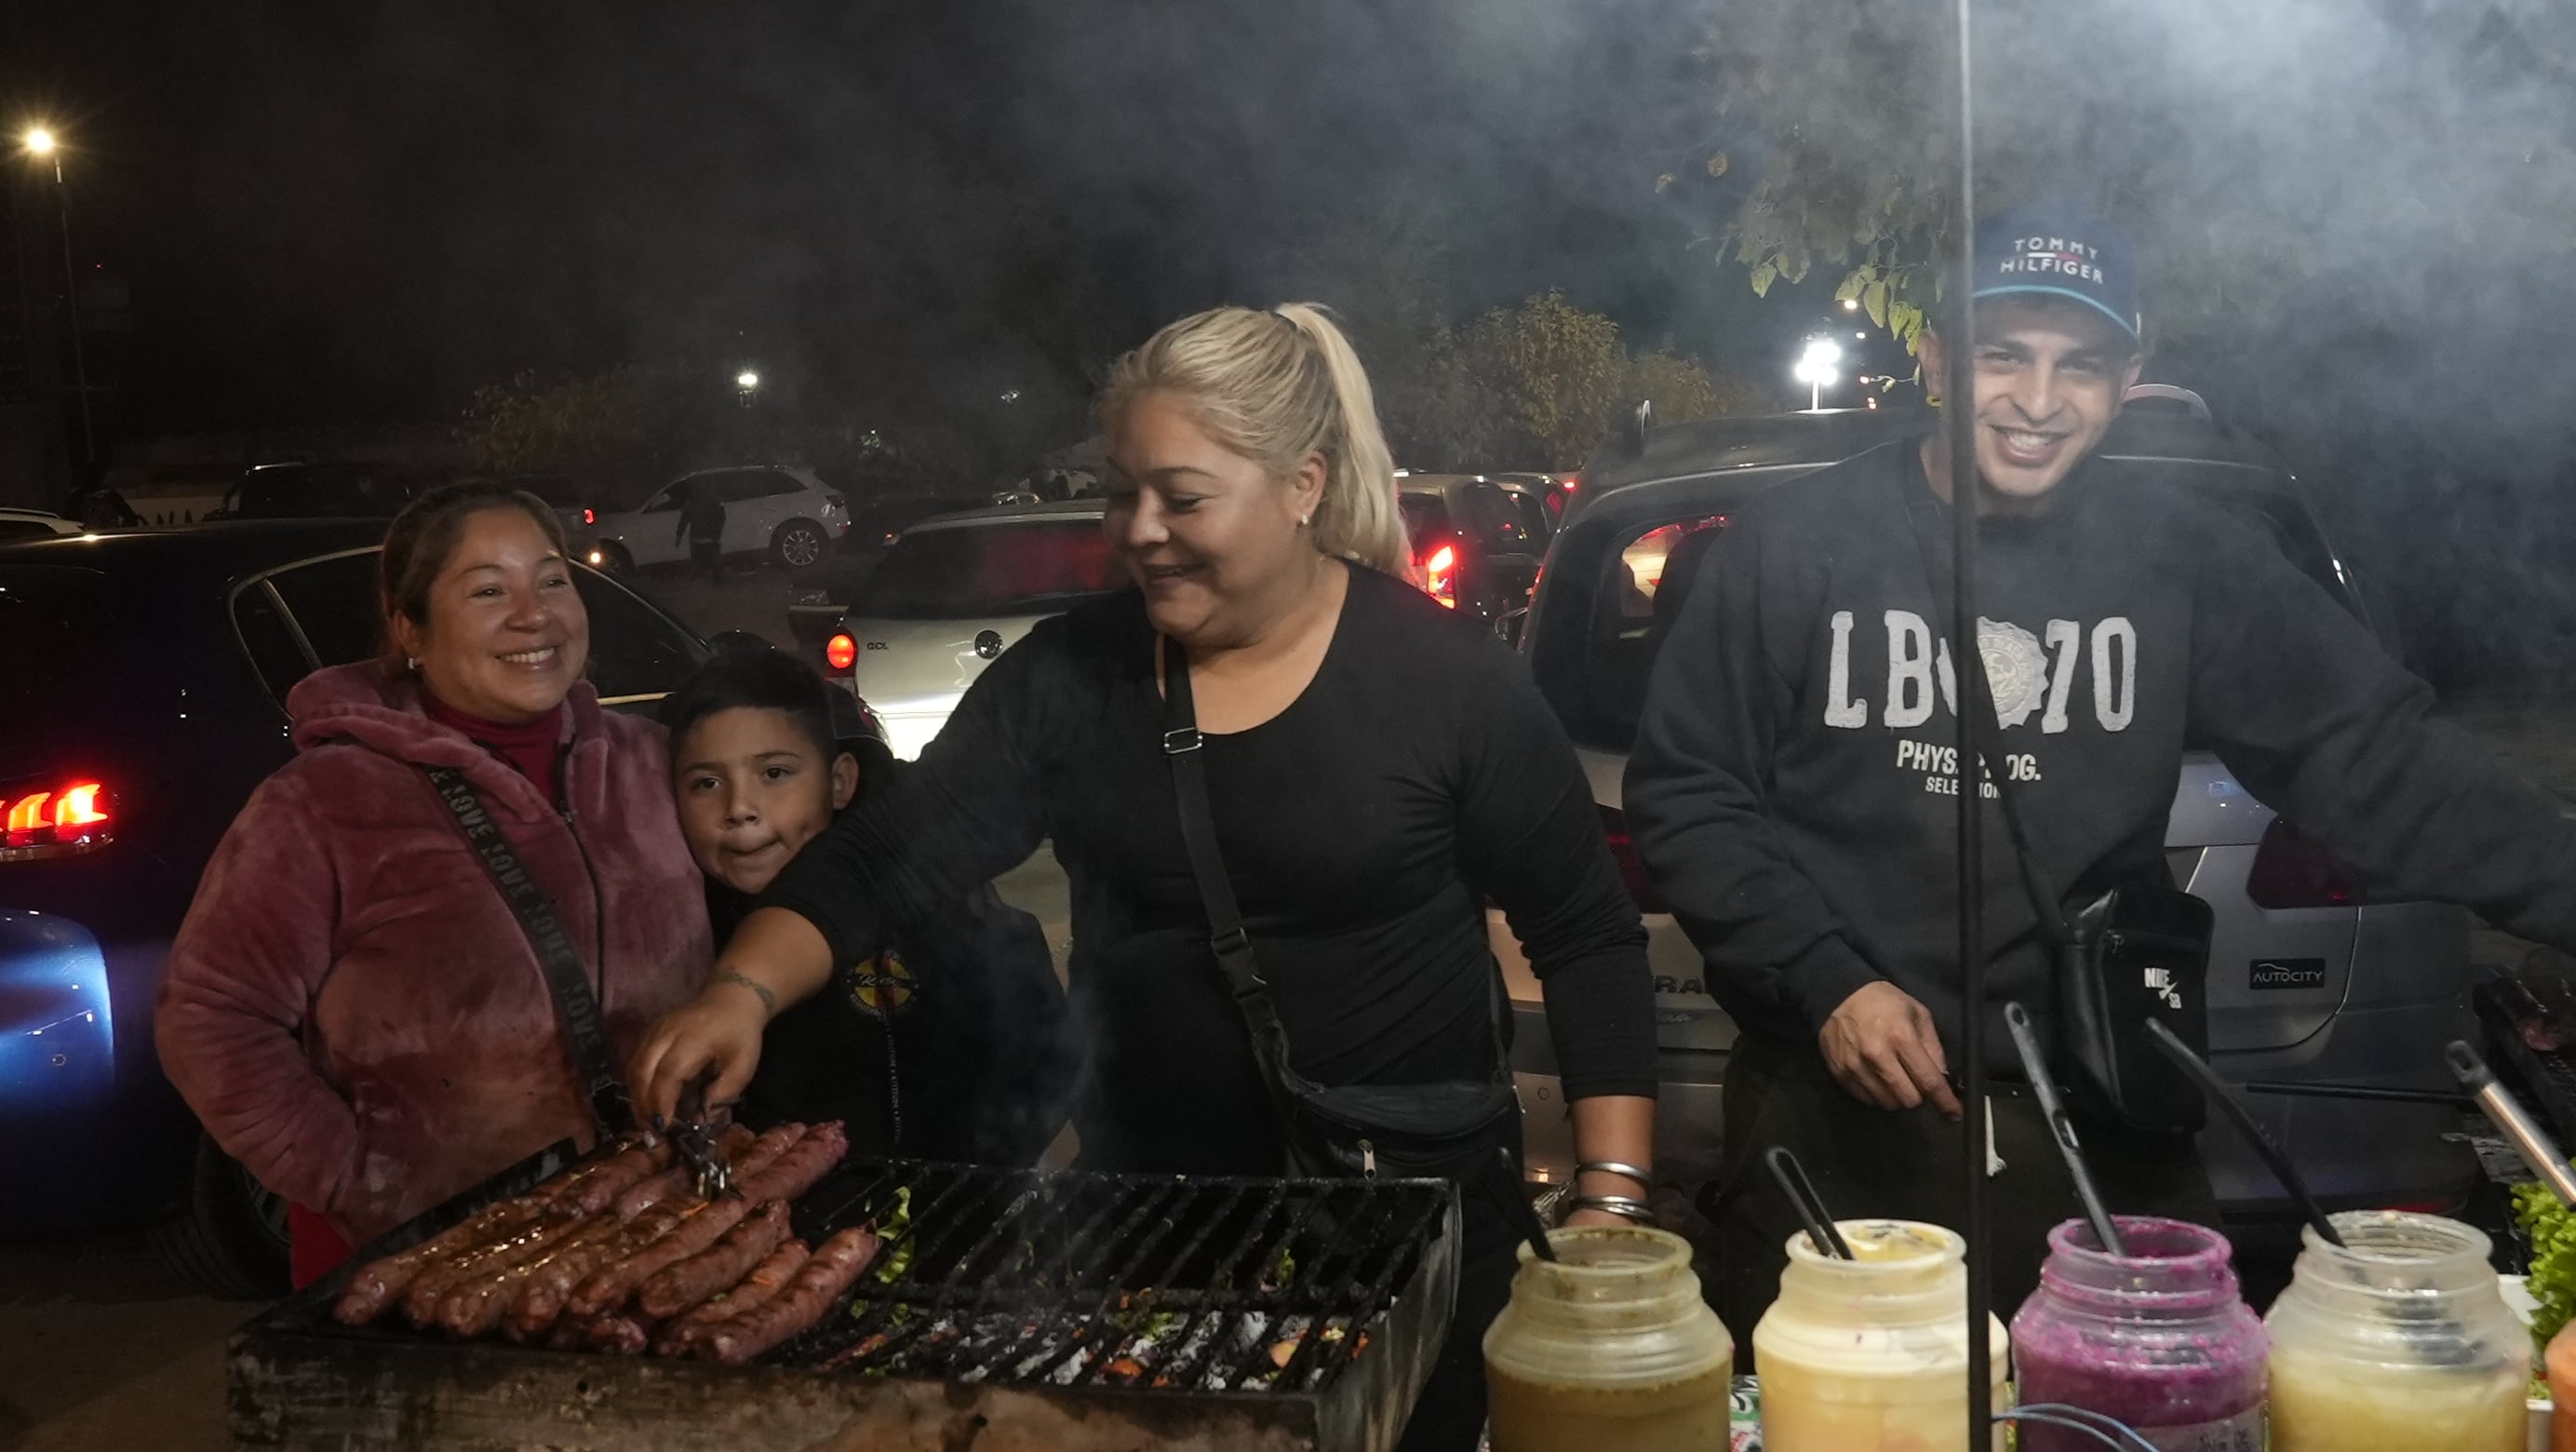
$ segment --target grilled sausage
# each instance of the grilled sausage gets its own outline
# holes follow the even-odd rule
[[[615,1197],[615,1207],[619,1220],[631,1220],[651,1206],[683,1196],[693,1189],[694,1177],[689,1167],[665,1160],[666,1168],[634,1183]],[[716,1142],[718,1153],[730,1159],[747,1156],[760,1140],[742,1125],[729,1125]]]
[[[417,1245],[359,1267],[333,1310],[335,1318],[347,1326],[365,1324],[381,1314],[432,1264],[496,1238],[543,1215],[546,1205],[530,1195],[497,1203]]]
[[[668,1357],[687,1354],[705,1330],[771,1300],[811,1256],[804,1241],[789,1239],[775,1248],[737,1285],[663,1326],[652,1347],[656,1355]]]
[[[588,1324],[585,1340],[588,1348],[601,1353],[620,1355],[641,1355],[650,1344],[656,1322],[637,1313],[629,1312],[598,1317]]]
[[[847,1136],[840,1122],[834,1121],[812,1127],[772,1163],[761,1170],[738,1181],[737,1188],[744,1197],[756,1202],[774,1199],[794,1201],[838,1165],[847,1152]]]
[[[406,1315],[414,1325],[426,1328],[435,1324],[437,1312],[447,1293],[470,1278],[525,1260],[559,1237],[565,1228],[579,1223],[579,1218],[548,1211],[497,1238],[448,1257],[424,1269],[405,1291],[402,1304]]]
[[[535,1270],[522,1287],[511,1309],[510,1324],[520,1337],[534,1337],[566,1318],[578,1325],[585,1317],[563,1318],[564,1310],[574,1291],[602,1269],[654,1242],[680,1223],[685,1211],[679,1206],[658,1206],[603,1239],[572,1247]]]
[[[610,1208],[622,1194],[642,1180],[671,1166],[675,1153],[667,1138],[648,1143],[632,1144],[595,1166],[592,1173],[557,1194],[556,1202],[560,1207],[585,1214],[597,1214]]]
[[[729,1364],[743,1364],[815,1325],[869,1266],[880,1246],[877,1235],[865,1227],[851,1227],[828,1238],[776,1296],[704,1331],[692,1349],[699,1357]]]
[[[602,1267],[577,1289],[569,1305],[576,1314],[596,1315],[620,1309],[643,1283],[660,1271],[703,1252],[746,1217],[753,1203],[739,1196],[725,1196],[714,1202],[701,1202],[666,1235],[619,1261]]]
[[[773,1249],[791,1233],[787,1202],[772,1199],[758,1206],[704,1250],[665,1266],[641,1282],[636,1303],[648,1316],[663,1320],[682,1313],[738,1283]]]
[[[531,1255],[463,1279],[441,1299],[437,1314],[438,1323],[453,1334],[469,1337],[487,1334],[499,1326],[535,1273],[572,1249],[613,1236],[620,1228],[612,1217],[602,1214],[562,1220],[563,1233],[537,1245]]]

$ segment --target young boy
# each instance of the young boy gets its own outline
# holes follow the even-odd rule
[[[1076,1068],[1063,992],[1038,921],[1003,903],[987,884],[935,920],[918,923],[869,964],[844,965],[826,991],[778,1016],[768,1028],[760,1068],[738,1112],[748,1122],[843,1119],[857,1152],[1012,1165],[1034,1163],[1063,1121]],[[871,739],[836,740],[832,690],[810,667],[785,654],[756,648],[722,652],[663,703],[678,810],[689,849],[707,877],[711,915],[721,943],[783,867],[843,810],[904,768]]]

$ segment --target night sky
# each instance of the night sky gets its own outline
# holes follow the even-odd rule
[[[1698,238],[1710,220],[1660,202],[1652,186],[1685,116],[1707,108],[1676,47],[1689,33],[1678,0],[1462,0],[1340,5],[1316,0],[969,0],[932,4],[467,5],[406,0],[211,5],[88,0],[0,24],[6,109],[55,118],[68,139],[79,252],[130,281],[138,329],[124,368],[129,426],[437,416],[477,384],[517,371],[740,356],[804,397],[866,400],[999,384],[1081,391],[1083,372],[1171,316],[1220,300],[1266,303],[1308,276],[1346,217],[1403,214],[1441,238],[1456,306],[1508,301],[1552,284],[1623,319],[1635,340],[1754,370],[1776,365],[1812,307],[1760,308]]]

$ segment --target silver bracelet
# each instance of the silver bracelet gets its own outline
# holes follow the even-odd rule
[[[1635,1182],[1644,1188],[1652,1189],[1654,1182],[1652,1172],[1642,1167],[1622,1162],[1610,1161],[1588,1161],[1577,1164],[1576,1171],[1577,1180],[1586,1172],[1597,1171],[1617,1175]]]
[[[1578,1195],[1567,1202],[1571,1209],[1599,1211],[1619,1216],[1634,1223],[1652,1225],[1655,1217],[1646,1201],[1633,1197],[1609,1195],[1600,1196]]]

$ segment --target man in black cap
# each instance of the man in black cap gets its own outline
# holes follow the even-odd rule
[[[1711,989],[1742,1030],[1726,1082],[1720,1314],[1742,1339],[1771,1300],[1797,1216],[1760,1170],[1769,1145],[1793,1148],[1837,1214],[1959,1221],[1962,1105],[1949,1079],[1961,1015],[1956,966],[1957,679],[1948,647],[1950,506],[1960,476],[1945,427],[1769,492],[1741,511],[1702,563],[1653,677],[1627,773],[1624,806],[1636,847],[1710,968]],[[2070,913],[2122,884],[2163,884],[2163,838],[2185,747],[2211,748],[2258,798],[2295,820],[2378,885],[2471,906],[2511,932],[2576,945],[2576,833],[2549,801],[2428,715],[2433,697],[2266,538],[2186,486],[2092,458],[2142,365],[2133,250],[2098,219],[2052,207],[1998,216],[1977,231],[1973,377],[1980,651],[1997,718],[1987,757],[2015,797],[2047,879]],[[2009,1309],[2034,1285],[2047,1227],[2078,1212],[2068,1178],[2029,1099],[2001,1092],[1991,1103],[1996,1304]],[[2020,1078],[2000,1006],[2018,999],[2052,1031],[2051,961],[1994,789],[1984,787],[1990,1068]],[[2191,1136],[2090,1123],[2082,1131],[2113,1210],[2211,1220],[2216,1205]],[[1927,331],[1920,352],[1927,378],[1944,378],[1947,340]]]

